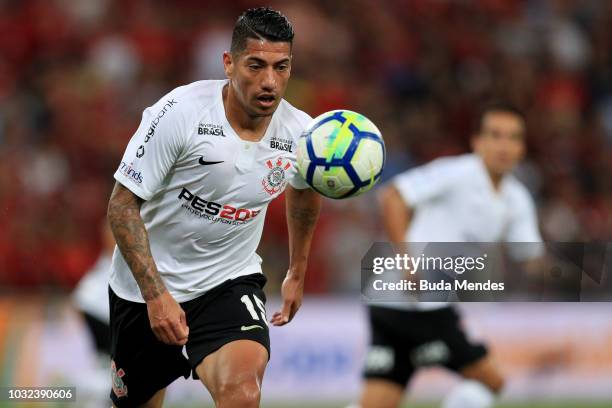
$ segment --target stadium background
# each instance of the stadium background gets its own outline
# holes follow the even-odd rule
[[[221,53],[228,48],[233,22],[242,10],[262,2],[240,1],[49,0],[15,1],[0,1],[0,386],[60,383],[87,370],[87,340],[80,322],[69,306],[69,292],[97,257],[101,245],[98,231],[112,186],[112,177],[128,140],[140,121],[141,111],[174,87],[199,79],[222,78]],[[612,236],[612,15],[612,2],[591,0],[522,1],[512,0],[439,0],[353,1],[287,1],[266,3],[285,12],[295,25],[294,66],[286,99],[313,116],[331,109],[346,108],[364,113],[378,125],[386,140],[388,160],[384,178],[438,156],[466,152],[478,107],[490,98],[510,100],[527,111],[529,155],[517,172],[536,198],[543,235],[550,241],[609,241]],[[367,339],[359,300],[359,259],[373,241],[381,238],[373,193],[358,199],[339,202],[326,201],[315,241],[306,286],[307,300],[296,321],[273,334],[273,346],[288,342],[288,364],[271,361],[270,378],[264,390],[274,401],[288,399],[304,407],[317,406],[316,401],[351,401],[357,391],[360,361]],[[504,400],[530,407],[530,401],[578,401],[575,406],[587,406],[587,399],[612,404],[612,321],[609,304],[529,305],[466,305],[466,323],[501,352],[502,366],[513,374]],[[268,294],[276,295],[287,264],[286,233],[282,199],[271,204],[260,250],[269,281]],[[436,400],[452,378],[435,371],[418,378],[413,388],[417,400]],[[182,384],[170,398],[174,405],[203,398],[204,391]],[[302,381],[281,381],[292,368]]]

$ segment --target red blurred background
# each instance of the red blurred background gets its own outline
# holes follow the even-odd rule
[[[533,2],[513,0],[437,1],[430,0],[325,2],[321,0],[270,2],[293,21],[296,31],[293,72],[287,99],[313,116],[331,109],[346,108],[362,112],[380,126],[387,145],[388,161],[385,177],[438,156],[467,151],[479,106],[491,99],[507,99],[527,111],[529,155],[517,172],[537,198],[542,230],[547,240],[562,241],[611,240],[612,226],[612,2],[567,0]],[[201,79],[223,78],[221,55],[228,48],[233,24],[239,12],[260,2],[106,0],[0,1],[0,287],[34,288],[44,286],[71,288],[96,258],[100,249],[99,230],[113,182],[112,176],[144,108],[178,85]],[[371,194],[363,199],[326,204],[315,242],[306,289],[313,294],[358,287],[358,271],[343,271],[337,257],[360,257],[355,242],[371,242],[378,233]],[[286,236],[282,201],[271,204],[261,249],[267,275],[277,282],[286,267]]]

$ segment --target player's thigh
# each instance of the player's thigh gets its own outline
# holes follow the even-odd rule
[[[369,348],[366,357],[363,375],[365,379],[361,399],[361,407],[396,407],[400,404],[404,390],[414,371],[414,367],[410,359],[411,342],[409,337],[400,329],[405,323],[405,314],[386,308],[370,307],[369,311],[371,335]]]
[[[240,340],[250,340],[262,346],[268,356],[270,348],[269,330],[265,313],[265,294],[262,289],[266,279],[262,274],[237,278],[223,284],[201,297],[182,304],[186,313],[187,321],[190,331],[186,349],[190,364],[193,369],[199,366],[203,360],[221,350],[228,344]]]
[[[138,407],[139,408],[162,408],[166,390],[165,388],[163,389],[158,391],[150,400],[143,404]],[[112,407],[114,408],[118,408],[113,404]]]
[[[476,361],[461,368],[459,371],[462,376],[466,378],[478,381],[485,385],[494,392],[499,393],[503,387],[504,383],[503,375],[501,373],[494,359],[489,355],[488,355]]]
[[[360,400],[360,408],[396,408],[400,406],[404,391],[404,387],[401,385],[391,381],[382,379],[367,379],[364,383],[362,394]]]
[[[475,380],[480,382],[495,392],[499,392],[503,385],[503,379],[493,359],[490,355],[485,345],[477,342],[471,341],[460,323],[459,315],[453,310],[452,313],[445,313],[439,324],[439,336],[442,342],[448,347],[449,355],[449,361],[444,365],[448,368],[458,373],[466,378]]]
[[[157,339],[151,329],[145,304],[131,302],[121,299],[111,291],[110,295],[111,333],[111,383],[112,387],[110,398],[115,406],[121,408],[130,408],[142,406],[150,401],[154,408],[157,400],[163,397],[163,390],[176,379],[182,376],[187,377],[191,371],[187,359],[183,356],[181,347],[166,345]]]
[[[258,401],[262,381],[268,360],[268,351],[263,345],[255,341],[243,339],[229,342],[216,351],[206,356],[196,368],[196,373],[212,395],[214,400],[218,401],[229,395],[241,395],[247,397],[255,397]]]
[[[138,407],[140,408],[160,408],[163,406],[163,402],[165,395],[166,390],[165,388],[163,389],[158,391],[150,400],[143,404]],[[112,405],[113,408],[117,408],[113,403]]]

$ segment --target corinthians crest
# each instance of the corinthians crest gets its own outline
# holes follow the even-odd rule
[[[123,369],[117,369],[114,361],[111,359],[111,367],[112,387],[114,394],[119,398],[127,396],[128,390],[122,379],[125,374]]]
[[[276,194],[284,188],[286,184],[286,172],[291,166],[290,160],[283,160],[283,158],[279,158],[274,161],[270,160],[267,161],[266,164],[271,171],[266,175],[262,181],[262,184],[265,191],[271,195]]]

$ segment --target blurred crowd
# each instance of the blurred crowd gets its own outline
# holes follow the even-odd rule
[[[284,12],[296,26],[292,77],[286,99],[313,116],[331,109],[346,108],[362,112],[378,124],[386,141],[388,157],[385,179],[405,169],[443,155],[467,152],[479,108],[492,99],[510,101],[526,111],[528,119],[528,156],[517,172],[536,198],[544,237],[554,241],[603,241],[612,239],[612,36],[612,2],[593,0],[522,1],[516,0],[476,0],[292,1],[265,3]],[[0,286],[34,287],[41,284],[69,289],[94,262],[101,246],[99,228],[113,183],[112,176],[143,111],[172,88],[199,79],[223,79],[221,53],[229,48],[232,24],[243,9],[263,4],[255,1],[159,0],[0,0]],[[307,290],[312,293],[339,291],[358,286],[359,272],[343,260],[360,258],[369,244],[379,237],[373,193],[356,200],[326,202],[311,259]],[[260,250],[274,287],[287,264],[286,235],[282,200],[272,203]]]

